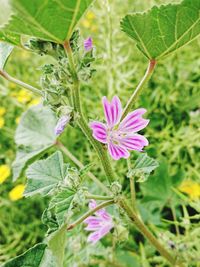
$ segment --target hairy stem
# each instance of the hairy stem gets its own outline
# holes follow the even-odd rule
[[[96,206],[94,209],[90,210],[77,220],[73,223],[68,226],[67,229],[67,230],[71,230],[72,229],[76,226],[81,223],[87,218],[97,211],[107,206],[111,205],[115,203],[114,200],[110,200],[106,201]]]
[[[89,194],[90,193],[86,194],[86,198],[89,199],[104,200],[113,200],[113,197],[105,196],[97,195]]]
[[[101,162],[109,182],[110,183],[115,180],[115,175],[110,162],[107,152],[100,142],[98,142],[94,139],[92,135],[91,130],[88,125],[82,112],[81,104],[80,99],[80,83],[76,70],[73,58],[73,53],[70,46],[69,42],[66,41],[64,44],[64,48],[68,57],[69,63],[71,69],[71,73],[73,81],[74,86],[73,91],[73,99],[74,109],[77,114],[74,115],[77,117],[76,120],[80,128],[94,148],[98,154],[99,158]]]
[[[34,93],[35,94],[40,95],[38,96],[43,96],[43,93],[41,92],[42,91],[32,86],[17,79],[11,76],[6,72],[2,70],[0,70],[0,75],[9,81],[18,85]]]
[[[56,144],[59,149],[62,150],[63,153],[72,161],[80,168],[84,168],[84,166],[70,151],[59,141],[57,141]],[[98,185],[105,193],[110,194],[110,192],[108,188],[100,181],[99,180],[93,173],[89,172],[87,172],[88,177],[92,180],[94,181],[94,183]]]
[[[120,205],[126,212],[129,217],[137,227],[139,230],[149,241],[159,252],[162,256],[168,260],[172,265],[173,266],[180,266],[182,265],[178,265],[176,261],[176,258],[171,255],[162,245],[155,236],[151,233],[138,216],[134,211],[134,210],[130,208],[126,201],[127,200],[121,199],[119,203]]]
[[[135,186],[135,182],[134,177],[129,177],[130,182],[130,186],[131,200],[131,204],[134,210],[135,212],[136,210],[136,197]],[[131,164],[130,159],[127,159],[127,164],[129,172],[131,169]]]
[[[156,65],[156,61],[152,59],[152,60],[149,61],[149,63],[148,67],[144,76],[140,82],[132,95],[129,100],[125,108],[121,119],[125,118],[128,113],[129,113],[132,108],[135,101],[137,97],[144,87],[144,85],[148,82],[152,75]]]

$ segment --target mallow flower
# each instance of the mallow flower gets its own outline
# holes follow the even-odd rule
[[[67,124],[69,123],[70,119],[70,115],[65,115],[61,117],[60,118],[57,123],[57,125],[56,125],[54,130],[55,134],[56,135],[58,136],[59,135],[63,132]]]
[[[94,121],[90,123],[90,127],[93,132],[93,137],[100,142],[107,145],[109,153],[114,160],[118,160],[121,158],[129,158],[130,154],[129,150],[143,151],[144,146],[148,146],[148,140],[143,136],[137,133],[139,131],[145,128],[150,121],[141,117],[147,111],[143,108],[140,108],[128,113],[126,117],[121,121],[122,113],[123,112],[120,99],[115,95],[110,103],[104,95],[102,100],[106,122],[107,123],[103,123],[98,121]]]
[[[84,40],[84,47],[86,52],[88,52],[92,50],[93,46],[93,42],[91,37],[90,37]]]
[[[90,216],[86,219],[83,222],[87,224],[87,227],[85,229],[85,230],[93,232],[88,236],[88,242],[90,242],[93,244],[97,243],[98,241],[110,232],[110,231],[114,226],[112,218],[106,211],[105,209],[101,209],[97,211],[96,211],[94,215],[95,216]],[[91,200],[89,204],[89,208],[92,209],[94,209],[97,205],[95,200]]]

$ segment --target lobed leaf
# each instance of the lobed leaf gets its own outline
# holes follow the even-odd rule
[[[27,196],[31,196],[39,193],[45,196],[49,194],[58,187],[59,184],[64,181],[65,175],[64,168],[63,157],[61,152],[55,152],[55,153],[46,159],[44,160],[40,160],[36,162],[29,166],[26,173],[28,180],[27,187],[26,187],[24,195]]]
[[[154,159],[150,157],[146,154],[141,154],[136,161],[134,166],[133,169],[130,170],[128,174],[129,177],[139,176],[139,182],[143,182],[143,181],[147,180],[147,179],[151,172],[159,166],[158,162]]]
[[[47,245],[42,243],[39,243],[32,248],[27,251],[23,254],[10,260],[1,266],[2,267],[29,267],[27,266],[36,267],[45,267],[43,264],[43,266],[41,265],[42,261]]]
[[[61,192],[57,193],[52,199],[49,206],[50,209],[53,208],[55,209],[55,216],[59,227],[62,226],[66,219],[68,211],[69,211],[70,207],[75,195],[75,191],[69,188],[64,188]]]
[[[58,0],[54,1],[50,0],[45,1],[37,0],[30,1],[24,0],[12,0],[11,2],[14,13],[11,18],[7,25],[4,27],[0,33],[0,39],[9,42],[13,43],[12,39],[19,44],[19,36],[25,35],[39,38],[45,40],[53,41],[53,42],[62,44],[66,39],[69,40],[76,25],[84,13],[90,5],[94,0]],[[10,39],[7,37],[9,34],[13,36]]]
[[[27,163],[29,163],[48,149],[55,143],[56,137],[54,133],[54,129],[56,124],[56,118],[53,113],[49,108],[40,105],[32,107],[27,111],[23,115],[17,128],[15,137],[15,141],[18,147],[16,158],[12,165],[13,169],[13,179],[16,180],[20,175],[25,168]]]
[[[184,0],[179,4],[173,4],[163,5],[159,7],[155,6],[150,10],[144,13],[135,13],[125,16],[121,22],[121,29],[131,38],[137,42],[137,46],[142,53],[149,59],[160,59],[174,52],[178,49],[182,47],[190,42],[194,39],[199,36],[200,32],[200,0]]]

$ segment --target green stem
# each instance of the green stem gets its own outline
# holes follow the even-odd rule
[[[86,198],[89,199],[104,200],[113,200],[113,197],[105,196],[91,194],[87,193],[89,194],[86,194]]]
[[[134,210],[135,212],[136,210],[136,197],[135,186],[135,182],[134,177],[129,177],[130,183],[131,200],[131,202],[132,206]],[[131,169],[131,164],[130,159],[127,159],[127,164],[129,172]]]
[[[157,62],[153,59],[149,61],[149,64],[145,74],[143,78],[140,82],[132,95],[129,100],[124,110],[121,120],[126,117],[126,115],[130,112],[137,97],[144,87],[144,85],[148,82],[152,75],[155,68]]]
[[[56,144],[59,149],[62,150],[65,155],[81,169],[82,168],[84,168],[84,166],[70,151],[59,141],[57,141]],[[108,188],[100,181],[98,179],[93,173],[89,172],[87,173],[90,179],[94,181],[94,183],[98,185],[105,193],[110,194],[110,192]]]
[[[11,76],[6,72],[2,70],[0,70],[0,75],[9,81],[18,85],[25,88],[30,91],[34,93],[35,94],[40,95],[38,96],[43,96],[43,93],[41,92],[42,91],[34,87],[19,80]]]
[[[175,224],[174,224],[177,236],[181,235],[180,234],[179,229],[179,227],[176,223],[177,221],[176,211],[172,203],[170,207],[171,207],[171,208],[173,220],[175,223]]]
[[[171,255],[160,243],[157,238],[153,235],[139,218],[135,212],[129,207],[126,201],[127,200],[121,199],[119,203],[121,207],[125,210],[130,219],[132,220],[139,230],[149,241],[159,252],[162,256],[168,260],[172,265],[173,266],[180,266],[182,265],[178,265],[176,261],[176,258]]]
[[[80,83],[76,70],[73,58],[73,55],[69,42],[66,41],[64,44],[64,48],[68,57],[69,63],[71,69],[71,73],[74,85],[73,92],[73,99],[74,109],[77,114],[77,116],[76,120],[80,128],[83,132],[98,154],[99,158],[101,162],[107,177],[109,181],[109,183],[112,183],[115,179],[115,175],[113,170],[106,150],[102,145],[102,144],[94,139],[92,135],[91,129],[89,128],[82,111],[80,99]]]
[[[77,220],[73,223],[68,226],[67,229],[67,230],[71,230],[72,229],[76,226],[81,223],[87,218],[97,211],[107,206],[111,205],[115,203],[114,200],[110,200],[106,201],[96,206],[94,209],[90,210]]]

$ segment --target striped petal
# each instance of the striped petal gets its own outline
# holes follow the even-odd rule
[[[137,132],[141,130],[147,126],[149,122],[149,120],[145,119],[142,118],[142,116],[146,111],[146,109],[142,108],[141,108],[129,113],[123,120],[120,124],[119,126],[119,130],[123,132]]]
[[[104,112],[106,120],[108,127],[112,128],[114,126],[119,123],[122,113],[122,108],[120,100],[117,96],[114,96],[110,104],[109,102],[105,96],[104,96],[102,100],[103,105],[104,109]]]
[[[143,136],[138,134],[136,134],[131,136],[127,136],[123,138],[122,138],[119,140],[120,144],[124,149],[131,150],[142,151],[145,145],[146,147],[149,144],[147,139]]]
[[[93,137],[100,142],[105,144],[106,142],[107,144],[107,130],[105,124],[104,124],[100,122],[94,121],[89,124],[90,127],[93,131]]]
[[[130,154],[127,150],[127,149],[119,145],[113,144],[111,141],[108,145],[108,149],[111,156],[114,160],[119,160],[121,158],[127,158],[131,155]]]

